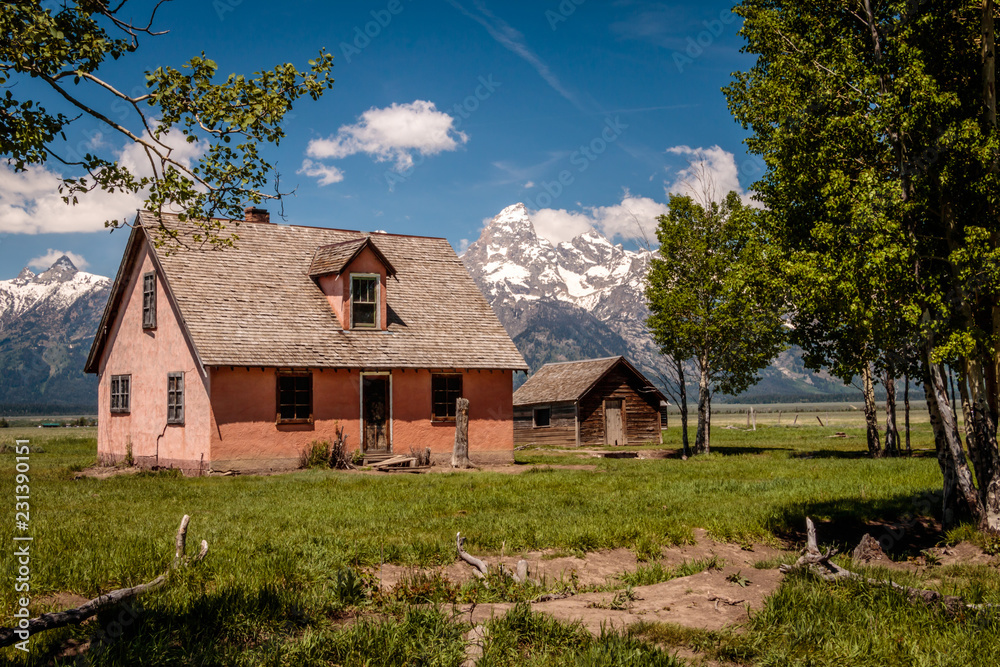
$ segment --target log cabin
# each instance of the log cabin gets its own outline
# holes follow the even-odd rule
[[[175,236],[162,245],[155,242],[161,219],[147,211],[138,213],[85,369],[99,377],[98,457],[105,462],[131,460],[142,467],[179,468],[187,475],[226,471],[259,472],[296,468],[303,450],[316,440],[332,440],[342,428],[349,450],[359,449],[372,458],[430,448],[435,460],[449,459],[455,436],[456,399],[469,399],[469,454],[473,462],[513,461],[512,374],[528,367],[446,239],[273,224],[265,210],[248,208],[243,221],[217,221],[238,235],[232,248],[212,248],[200,241],[198,225],[164,213],[162,223]]]
[[[667,398],[622,355],[600,359],[546,364],[525,382],[514,394],[514,437],[516,445],[533,444],[580,446],[610,445],[615,446],[662,443],[662,406]]]

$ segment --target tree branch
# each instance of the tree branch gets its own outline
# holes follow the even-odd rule
[[[196,563],[204,559],[208,551],[208,542],[203,540],[198,554],[188,562],[185,558],[185,548],[187,527],[191,517],[184,514],[175,539],[175,557],[169,569],[150,582],[127,588],[121,588],[99,596],[76,608],[58,612],[47,613],[27,621],[27,627],[11,628],[0,628],[0,647],[6,647],[35,634],[69,625],[77,625],[104,610],[136,596],[163,586],[168,580],[169,573],[185,565]],[[28,635],[21,637],[16,633],[26,631]]]

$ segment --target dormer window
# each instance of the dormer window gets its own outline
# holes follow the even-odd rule
[[[351,274],[351,328],[378,328],[379,305],[378,301],[379,289],[379,276],[375,274]]]

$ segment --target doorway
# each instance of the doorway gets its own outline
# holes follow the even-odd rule
[[[362,380],[362,407],[363,447],[365,453],[388,453],[392,450],[389,432],[389,375],[363,375]]]
[[[626,441],[624,429],[624,405],[622,399],[607,399],[604,404],[605,408],[605,425],[606,445],[618,446],[625,445]]]

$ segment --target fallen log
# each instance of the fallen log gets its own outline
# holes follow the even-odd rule
[[[474,568],[474,574],[479,578],[485,578],[488,573],[488,568],[485,562],[467,553],[463,548],[465,538],[461,537],[460,531],[458,532],[456,538],[457,551],[460,558]]]
[[[844,568],[829,560],[839,552],[833,548],[823,553],[818,547],[816,529],[811,519],[807,517],[807,548],[794,565],[780,565],[779,570],[786,574],[796,569],[805,568],[827,581],[850,579],[861,581],[873,585],[887,586],[904,593],[911,602],[920,602],[926,604],[940,604],[951,613],[964,609],[981,610],[1000,606],[989,604],[969,604],[959,596],[944,595],[935,591],[904,586],[890,580],[869,578]]]
[[[203,560],[208,551],[208,542],[203,540],[198,554],[191,561],[185,558],[187,527],[191,517],[184,514],[175,539],[175,558],[166,572],[149,582],[132,587],[118,589],[94,598],[76,608],[57,612],[50,612],[29,620],[17,628],[0,628],[0,648],[12,645],[19,640],[24,640],[38,633],[70,625],[77,625],[102,611],[146,592],[160,587],[166,583],[170,572],[179,568]]]
[[[489,567],[486,562],[466,552],[463,547],[465,540],[458,531],[456,538],[456,545],[459,558],[474,568],[474,573],[477,578],[484,579],[489,575]],[[509,573],[516,583],[525,583],[528,579],[529,573],[527,560],[521,559],[518,562],[514,571]],[[505,573],[506,569],[502,563],[498,566],[500,573]]]

